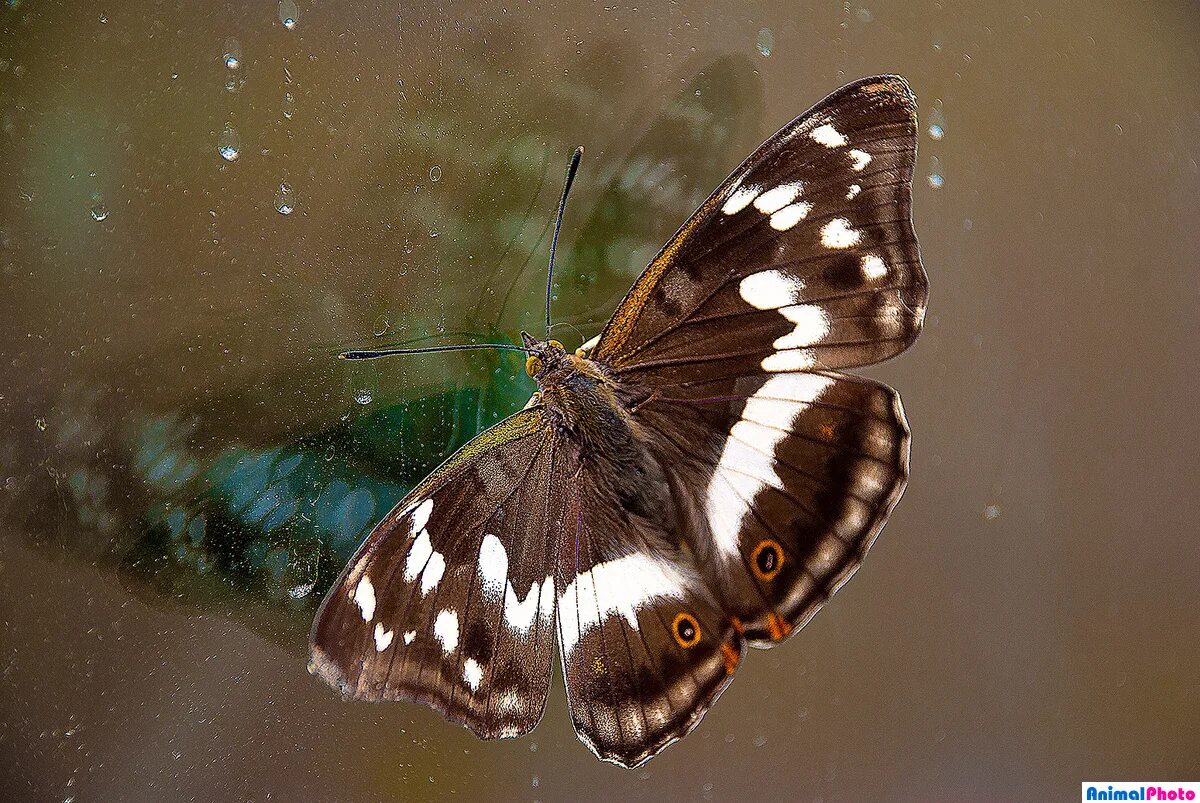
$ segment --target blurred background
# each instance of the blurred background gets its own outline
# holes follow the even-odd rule
[[[1082,779],[1200,779],[1200,554],[1195,509],[1200,466],[1194,392],[1200,331],[1200,13],[1193,2],[620,3],[134,2],[104,4],[7,0],[0,18],[0,785],[11,799],[786,799],[790,800],[1074,798]],[[867,372],[901,391],[914,434],[911,485],[863,568],[807,629],[780,649],[754,653],[696,732],[637,771],[601,764],[573,737],[558,677],[541,727],[524,739],[486,744],[421,706],[348,704],[306,672],[306,635],[317,602],[364,533],[414,482],[472,434],[522,405],[532,388],[513,355],[475,353],[345,364],[336,351],[422,338],[511,340],[540,319],[549,230],[567,156],[581,142],[588,149],[566,219],[555,310],[568,347],[594,335],[649,258],[714,186],[769,134],[843,83],[881,71],[905,74],[919,98],[921,134],[914,215],[932,290],[925,333],[908,354]]]

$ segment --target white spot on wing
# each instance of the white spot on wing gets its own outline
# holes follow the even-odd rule
[[[872,159],[871,155],[864,151],[857,149],[852,149],[848,152],[853,162],[851,166],[854,171],[860,172],[869,164]]]
[[[754,205],[757,210],[765,214],[771,214],[792,203],[800,193],[802,185],[799,181],[780,185],[764,192],[754,200]]]
[[[403,575],[405,582],[413,582],[420,574],[422,597],[436,587],[443,575],[445,568],[444,556],[432,548],[430,536],[426,527],[434,506],[432,498],[428,498],[412,512],[412,532],[416,537],[411,546],[407,555]]]
[[[861,265],[864,276],[871,280],[877,280],[884,277],[887,273],[887,267],[883,260],[877,255],[873,254],[865,255],[861,260]]]
[[[801,201],[782,208],[771,216],[769,223],[772,228],[781,231],[786,231],[806,217],[812,207],[811,203]]]
[[[743,300],[758,309],[775,309],[796,303],[804,286],[803,280],[778,270],[767,270],[744,277],[739,284],[739,292]]]
[[[499,600],[503,597],[505,582],[507,577],[508,561],[507,552],[498,538],[492,534],[485,534],[480,547],[478,570],[481,583],[485,595],[494,602]]]
[[[393,630],[385,630],[381,623],[376,623],[374,631],[374,639],[377,652],[383,652],[392,643],[394,636]]]
[[[433,509],[434,503],[432,498],[428,498],[417,507],[413,513],[411,533],[416,533],[426,527]]]
[[[758,194],[759,188],[753,185],[749,185],[737,189],[726,201],[722,208],[722,212],[726,215],[732,215],[742,210],[752,202]]]
[[[505,691],[499,696],[497,704],[497,710],[503,713],[514,713],[524,710],[523,700],[517,689],[513,688]]]
[[[426,595],[435,588],[442,577],[445,569],[445,561],[443,555],[435,551],[430,558],[421,577],[421,590],[422,596]]]
[[[539,611],[544,619],[548,619],[553,613],[554,608],[553,597],[553,577],[548,575],[542,584],[532,583],[524,599],[519,599],[510,580],[506,587],[504,612],[505,620],[510,628],[526,633],[530,630]]]
[[[368,576],[364,575],[358,583],[352,596],[353,601],[357,604],[360,609],[361,615],[365,622],[371,621],[376,607],[376,598],[373,586]]]
[[[794,331],[773,341],[773,347],[780,350],[812,345],[817,343],[829,333],[829,320],[824,310],[820,306],[809,304],[803,304],[780,309],[779,312],[795,325]]]
[[[403,642],[407,645],[412,643],[416,636],[416,630],[411,630],[407,631],[403,634]]]
[[[861,186],[858,184],[851,184],[846,195],[846,200],[851,200],[857,196],[861,191]]]
[[[405,582],[412,582],[426,565],[433,552],[429,535],[427,530],[422,529],[410,548],[405,564],[404,577]]]
[[[833,148],[843,146],[847,144],[846,138],[835,128],[829,124],[823,124],[815,129],[810,133],[810,137],[816,142],[829,148]]]
[[[559,599],[560,611],[559,621],[562,654],[567,655],[572,651],[582,635],[612,615],[623,615],[632,628],[638,629],[637,610],[649,600],[660,597],[683,598],[690,581],[672,562],[643,553],[636,553],[595,565],[577,575],[567,586]]]
[[[801,371],[813,367],[815,360],[811,349],[801,348],[775,352],[762,360],[761,364],[762,370],[774,372]]]
[[[454,653],[458,646],[459,634],[459,626],[457,612],[448,609],[444,609],[438,613],[435,620],[433,630],[435,637],[441,642],[443,650],[447,655]]]
[[[471,658],[467,658],[464,663],[463,672],[464,681],[473,692],[478,689],[483,677],[483,670],[475,659]]]
[[[839,217],[832,219],[822,227],[821,233],[822,243],[826,248],[843,249],[851,247],[858,243],[861,238],[861,233],[849,225],[849,221],[844,218]]]
[[[817,401],[833,380],[827,377],[813,374],[788,374],[770,378],[747,401],[740,419],[732,428],[707,489],[706,512],[717,549],[729,558],[740,560],[740,530],[756,495],[766,487],[781,487],[782,481],[775,470],[774,450],[792,428],[797,416],[811,403]],[[800,352],[779,352],[786,355]]]

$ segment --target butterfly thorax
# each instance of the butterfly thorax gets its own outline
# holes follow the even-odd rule
[[[641,394],[618,383],[601,363],[576,353],[569,353],[558,341],[535,341],[527,336],[526,345],[530,350],[526,371],[538,384],[538,400],[543,407],[547,421],[565,441],[574,446],[574,457],[580,466],[597,476],[610,478],[610,489],[627,511],[650,517],[669,528],[675,524],[677,514],[664,471],[649,449],[629,401]]]

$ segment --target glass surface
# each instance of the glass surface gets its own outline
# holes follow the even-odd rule
[[[10,0],[0,12],[0,780],[10,799],[870,799],[1073,797],[1082,779],[1200,779],[1200,670],[1195,379],[1200,328],[1200,58],[1200,17],[1193,2],[941,3],[413,3],[50,3]],[[566,217],[555,300],[556,336],[572,347],[595,334],[641,268],[698,203],[768,135],[842,83],[881,71],[905,74],[920,100],[921,131],[914,215],[932,290],[925,333],[910,352],[868,372],[900,390],[913,432],[911,484],[861,571],[798,636],[774,651],[754,651],[697,731],[636,771],[602,764],[574,737],[557,676],[545,717],[531,737],[486,744],[422,706],[348,704],[306,672],[306,637],[316,603],[365,531],[403,492],[472,434],[522,405],[532,388],[517,354],[479,352],[345,364],[336,351],[433,337],[515,340],[522,327],[538,332],[550,229],[564,165],[576,143],[588,148]]]

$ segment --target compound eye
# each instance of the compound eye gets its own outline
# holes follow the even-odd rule
[[[533,377],[542,370],[543,366],[542,360],[538,357],[532,355],[527,358],[525,368],[527,375]]]
[[[681,647],[690,648],[696,645],[700,641],[701,633],[699,624],[695,617],[682,611],[674,618],[672,629],[675,639]]]
[[[772,539],[763,539],[755,548],[752,553],[751,560],[752,566],[757,577],[764,581],[770,581],[777,575],[782,568],[784,561],[783,551],[779,543]]]

